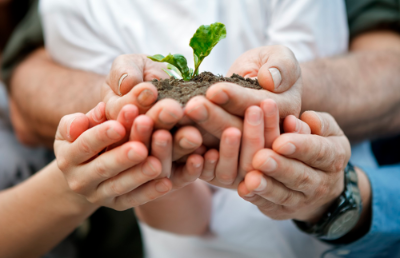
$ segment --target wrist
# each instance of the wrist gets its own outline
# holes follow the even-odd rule
[[[339,241],[353,230],[360,220],[363,207],[360,191],[358,186],[359,182],[357,173],[349,161],[345,169],[344,176],[344,188],[342,193],[335,200],[328,210],[317,223],[310,224],[300,221],[294,221],[300,230],[307,233],[315,236],[322,240],[334,242]]]
[[[89,215],[99,208],[100,206],[94,204],[89,202],[85,197],[74,192],[70,189],[61,171],[58,167],[55,160],[45,168],[50,175],[46,176],[48,180],[50,180],[52,185],[53,183],[59,190],[57,191],[60,198],[59,204],[61,209],[65,211],[63,213],[69,216],[81,216],[85,214]]]

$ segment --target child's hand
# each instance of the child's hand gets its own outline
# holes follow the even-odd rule
[[[104,104],[100,104],[86,115],[82,114],[74,114],[63,117],[60,123],[56,136],[55,149],[58,165],[65,177],[70,187],[73,191],[86,197],[89,202],[119,210],[123,210],[134,207],[155,199],[167,193],[172,187],[171,183],[167,178],[155,179],[160,175],[162,170],[160,161],[154,157],[148,157],[147,149],[144,143],[149,142],[150,134],[134,132],[133,137],[137,137],[137,141],[131,141],[102,153],[105,148],[118,142],[125,136],[126,132],[124,125],[129,127],[129,121],[124,120],[135,116],[134,111],[131,107],[123,108],[119,117],[119,121],[105,121],[105,109]],[[136,129],[142,125],[148,126],[149,120],[141,118],[134,124]]]
[[[274,141],[280,134],[278,108],[276,104],[273,100],[268,99],[261,102],[261,107],[253,106],[249,107],[246,111],[243,127],[243,135],[241,140],[241,134],[239,130],[235,128],[228,128],[223,133],[219,150],[212,149],[206,152],[204,156],[204,168],[200,177],[201,179],[217,186],[236,189],[238,185],[244,178],[246,174],[254,169],[252,165],[253,158],[256,153],[264,148],[271,148]],[[308,125],[292,116],[288,116],[284,121],[283,126],[285,130],[302,133],[310,131]]]

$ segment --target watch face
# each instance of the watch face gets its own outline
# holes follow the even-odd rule
[[[331,224],[327,233],[328,239],[336,239],[344,235],[354,227],[358,220],[359,216],[358,212],[355,208],[354,210],[349,210],[337,217],[335,221]]]

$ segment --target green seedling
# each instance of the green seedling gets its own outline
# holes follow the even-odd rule
[[[147,56],[152,60],[158,62],[164,62],[168,63],[167,69],[162,69],[171,77],[178,78],[170,71],[173,71],[183,79],[183,80],[188,81],[195,76],[198,75],[199,67],[205,57],[209,55],[211,51],[216,45],[220,40],[226,38],[226,29],[224,24],[217,22],[210,25],[203,25],[199,27],[191,39],[189,45],[193,49],[194,63],[194,70],[187,65],[187,59],[183,55],[179,54],[170,54],[165,57],[159,54],[152,56]]]

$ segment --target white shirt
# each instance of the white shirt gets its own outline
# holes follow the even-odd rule
[[[210,24],[218,21],[224,23],[227,29],[227,38],[221,41],[201,65],[201,70],[207,70],[219,74],[225,74],[234,60],[247,50],[264,45],[279,44],[289,47],[300,62],[345,53],[348,47],[347,19],[344,4],[341,0],[217,0],[149,0],[143,1],[135,0],[42,0],[40,6],[44,29],[46,46],[54,60],[66,66],[107,75],[113,61],[118,55],[133,53],[158,54],[179,53],[185,55],[189,65],[193,63],[192,50],[189,46],[189,40],[197,28],[203,24]],[[194,257],[318,257],[328,246],[301,232],[289,221],[274,221],[265,216],[253,205],[241,199],[235,191],[221,189],[214,194],[210,228],[211,235],[202,237],[193,237],[179,236],[153,229],[145,225],[141,225],[147,257]]]

